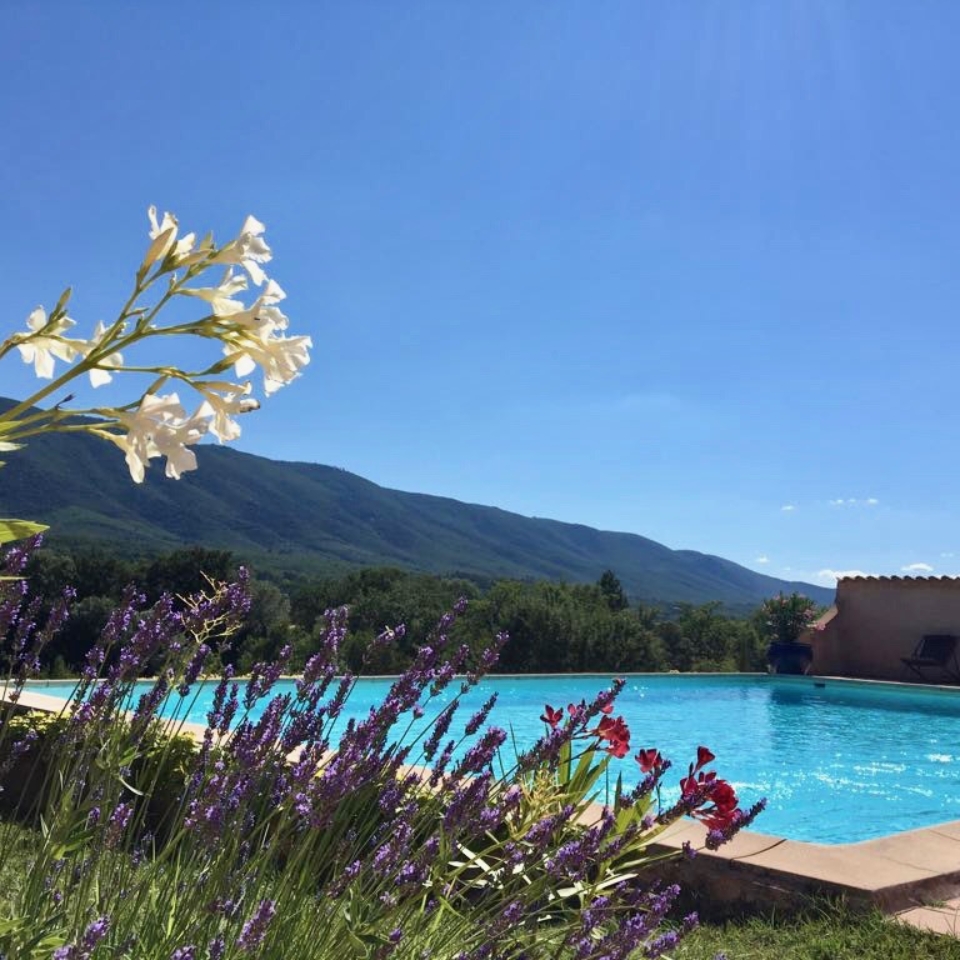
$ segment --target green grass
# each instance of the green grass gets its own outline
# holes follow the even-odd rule
[[[960,960],[960,939],[929,934],[897,923],[877,912],[857,913],[838,905],[818,904],[796,917],[762,917],[716,925],[705,924],[686,938],[673,955],[674,960],[713,960],[721,951],[730,960]],[[11,907],[31,853],[40,841],[39,835],[33,831],[5,823],[5,837],[18,848],[16,856],[7,859],[0,880],[0,917]]]
[[[730,960],[960,960],[960,939],[926,933],[896,922],[878,912],[856,913],[842,906],[820,904],[793,918],[772,916],[714,925],[705,924],[685,939],[675,953],[675,960],[711,960],[722,951]]]

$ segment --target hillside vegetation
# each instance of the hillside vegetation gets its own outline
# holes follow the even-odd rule
[[[687,550],[673,550],[639,535],[601,531],[580,525],[522,516],[492,507],[473,505],[446,498],[386,489],[344,470],[316,464],[279,462],[221,447],[205,446],[198,451],[201,469],[171,483],[155,468],[142,486],[130,483],[119,452],[92,438],[79,435],[50,435],[37,438],[12,457],[0,480],[0,515],[26,517],[50,524],[52,545],[95,545],[125,557],[151,556],[189,545],[228,549],[274,575],[333,574],[364,566],[386,566],[447,575],[461,575],[485,583],[502,578],[592,583],[604,569],[615,569],[630,599],[662,605],[717,602],[744,613],[775,593],[797,590],[826,605],[833,591],[761,575],[725,559]]]
[[[287,668],[297,673],[322,644],[328,609],[347,605],[348,639],[340,650],[341,667],[364,673],[397,673],[407,668],[441,616],[463,596],[469,601],[450,638],[478,653],[501,631],[510,635],[496,669],[516,673],[764,670],[767,640],[760,611],[745,619],[728,616],[716,602],[698,606],[683,604],[668,611],[629,602],[615,573],[606,570],[595,584],[573,584],[500,580],[484,586],[465,580],[380,567],[354,571],[342,576],[281,584],[256,578],[251,582],[252,608],[222,659],[246,672],[258,661],[275,660],[289,644]],[[42,599],[42,611],[52,608],[68,585],[77,591],[72,613],[59,633],[43,648],[39,664],[48,677],[76,674],[129,583],[136,583],[151,605],[165,592],[179,598],[206,587],[208,577],[225,581],[236,575],[237,561],[229,552],[195,548],[136,563],[99,553],[45,550],[36,554],[26,572],[31,591]],[[385,628],[405,624],[406,632],[383,645],[372,642]]]

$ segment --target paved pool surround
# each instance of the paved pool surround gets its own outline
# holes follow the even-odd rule
[[[703,849],[705,829],[693,820],[674,824],[651,846],[652,852],[679,852],[686,841],[699,851],[692,860],[684,858],[665,862],[659,871],[667,881],[680,883],[689,906],[706,918],[715,919],[775,909],[779,913],[796,911],[812,896],[842,897],[853,907],[875,906],[889,914],[900,914],[926,904],[944,902],[960,896],[960,820],[860,842],[830,845],[791,840],[745,829],[716,852]],[[59,715],[64,706],[64,700],[25,689],[14,706],[16,712],[36,710]],[[182,732],[201,740],[204,728],[196,724],[183,724]],[[586,819],[598,818],[603,807],[593,804]],[[8,700],[0,696],[0,704],[10,705]]]

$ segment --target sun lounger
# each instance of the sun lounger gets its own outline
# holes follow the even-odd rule
[[[923,636],[911,656],[901,658],[903,665],[921,682],[934,682],[945,679],[953,683],[960,683],[960,665],[957,658],[957,636],[946,634],[929,634]],[[923,671],[935,671],[935,675],[928,677]]]

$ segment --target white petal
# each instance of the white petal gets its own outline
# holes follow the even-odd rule
[[[145,463],[137,454],[133,449],[128,448],[125,458],[132,479],[138,484],[143,482],[145,475]]]
[[[195,454],[185,446],[181,445],[171,450],[165,451],[167,458],[165,473],[168,478],[180,479],[182,473],[198,469]]]
[[[266,278],[266,274],[262,269],[255,261],[248,259],[244,259],[241,264],[247,271],[251,279],[256,286],[260,286]]]
[[[274,279],[269,279],[262,295],[263,301],[267,303],[276,303],[286,298],[286,293]]]
[[[27,325],[32,331],[36,332],[43,328],[47,322],[47,316],[43,306],[39,306],[30,313],[27,319]]]
[[[36,377],[44,379],[52,379],[54,370],[54,359],[52,353],[48,350],[41,347],[37,346],[34,351],[33,359]]]
[[[234,366],[235,372],[239,378],[247,376],[256,369],[256,362],[247,354],[241,354],[235,361]]]

